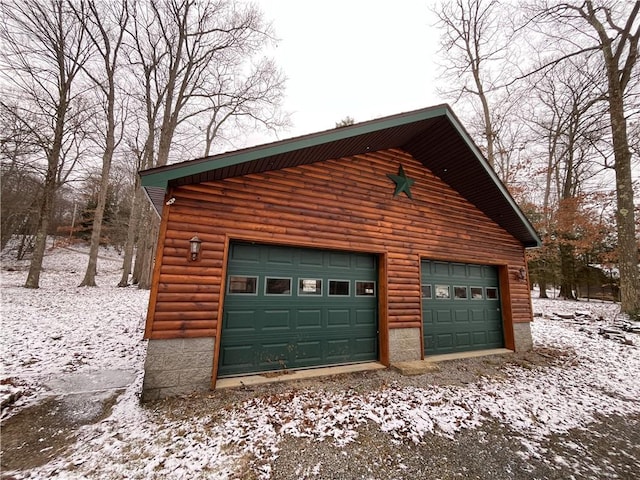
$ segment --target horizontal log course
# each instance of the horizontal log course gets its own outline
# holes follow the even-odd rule
[[[156,312],[154,317],[156,321],[174,321],[178,320],[182,321],[193,320],[209,320],[215,323],[217,320],[217,312],[202,310],[198,311],[180,311]]]
[[[194,281],[194,276],[188,273],[180,274],[171,274],[161,273],[159,282],[166,285],[181,284],[187,284],[191,285],[195,283],[202,286],[211,285],[219,285],[220,281],[220,277],[208,276],[197,276],[197,282]]]
[[[150,338],[153,339],[163,339],[186,338],[191,338],[216,337],[216,329],[189,329],[187,330],[155,330],[151,333]]]
[[[389,324],[389,328],[393,329],[406,328],[421,328],[422,326],[422,322],[420,321],[410,321],[406,322],[400,321],[391,321]]]
[[[162,293],[158,292],[157,303],[172,302],[188,302],[197,303],[211,301],[212,299],[212,294],[208,293],[188,293],[182,292]]]
[[[220,284],[212,285],[207,285],[191,283],[186,284],[168,283],[160,283],[158,286],[158,295],[165,293],[205,293],[209,295],[218,295],[220,292]]]
[[[180,302],[157,302],[156,307],[156,312],[171,311],[176,312],[181,310],[188,311],[207,311],[207,310],[212,312],[217,311],[218,306],[218,302],[196,302],[182,301]]]
[[[155,330],[161,331],[170,330],[174,331],[195,330],[213,330],[215,327],[215,322],[208,320],[195,320],[191,319],[190,320],[156,321]]]

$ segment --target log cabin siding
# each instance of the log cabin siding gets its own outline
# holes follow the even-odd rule
[[[532,316],[528,284],[517,279],[517,271],[526,264],[522,244],[407,153],[397,148],[378,152],[175,188],[169,192],[168,198],[175,197],[175,202],[164,209],[158,255],[145,336],[152,339],[216,336],[225,271],[225,248],[231,238],[288,245],[380,253],[381,271],[386,272],[387,283],[380,286],[380,323],[390,328],[421,327],[420,268],[422,258],[502,266],[504,272],[503,295],[510,295],[510,301],[503,302],[505,322],[529,322]],[[413,200],[403,194],[393,197],[395,185],[386,174],[396,174],[401,163],[408,178],[416,180],[411,189]],[[192,262],[188,259],[189,240],[195,233],[203,241],[200,261]]]

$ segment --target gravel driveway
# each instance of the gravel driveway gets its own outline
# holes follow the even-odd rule
[[[555,436],[544,442],[545,455],[534,459],[524,451],[520,441],[516,441],[517,434],[506,425],[487,421],[481,429],[468,430],[448,439],[434,434],[424,439],[420,444],[393,441],[391,436],[382,434],[376,424],[362,429],[357,440],[343,448],[337,448],[326,442],[288,438],[281,445],[279,456],[273,467],[272,479],[277,480],[308,478],[323,479],[470,479],[514,480],[547,479],[638,479],[640,472],[640,417],[626,418],[615,416],[599,418],[600,422],[590,425],[588,430],[574,430],[562,436]]]
[[[580,428],[534,440],[524,436],[520,431],[493,418],[487,418],[475,428],[464,428],[449,436],[437,433],[423,435],[418,443],[384,430],[380,424],[368,420],[357,427],[357,435],[349,442],[336,442],[334,438],[319,440],[317,436],[302,437],[282,434],[275,454],[266,461],[247,453],[238,456],[232,472],[223,477],[246,480],[269,478],[274,480],[295,479],[523,479],[637,479],[640,471],[640,417],[636,415],[597,415],[596,421]],[[567,365],[573,358],[572,351],[539,347],[531,352],[456,360],[439,363],[437,370],[418,376],[403,376],[391,369],[331,376],[323,378],[230,389],[148,403],[142,409],[152,422],[161,420],[165,425],[208,425],[201,433],[215,440],[215,429],[226,423],[228,412],[241,411],[250,401],[291,398],[302,392],[311,397],[335,394],[359,395],[391,389],[473,385],[483,379],[501,379],[510,367],[532,372],[548,366]],[[33,425],[33,412],[26,411],[3,426],[3,464],[13,470],[12,474],[3,474],[3,479],[38,478],[220,478],[205,469],[194,475],[184,475],[174,472],[167,477],[159,467],[166,468],[162,461],[148,474],[140,469],[154,459],[154,450],[144,451],[152,443],[154,448],[169,449],[179,456],[180,444],[170,435],[163,439],[140,435],[127,439],[121,424],[104,423],[93,433],[89,430],[85,442],[108,445],[114,437],[123,449],[121,456],[111,447],[109,461],[119,464],[117,472],[105,473],[104,462],[91,467],[83,459],[87,453],[74,452],[74,440],[82,438],[74,425],[65,426],[66,411],[61,407],[44,413],[37,424],[40,428],[32,442],[25,442],[24,432]],[[39,471],[37,466],[56,459],[61,462]],[[46,438],[47,422],[52,423],[52,438]],[[105,418],[112,406],[111,398],[100,418]],[[528,441],[536,441],[535,448],[528,448]],[[13,423],[24,420],[24,426]],[[76,471],[77,466],[88,470]]]
[[[278,445],[277,460],[269,467],[272,480],[299,479],[490,479],[630,479],[640,478],[640,416],[599,416],[587,429],[574,429],[562,435],[553,435],[542,440],[535,450],[526,450],[527,439],[507,425],[488,418],[480,427],[460,431],[450,438],[439,434],[425,436],[417,443],[382,432],[379,425],[370,422],[359,428],[357,439],[339,448],[333,441],[285,436]],[[417,377],[403,376],[389,370],[342,375],[316,380],[231,389],[216,395],[162,401],[154,405],[162,414],[176,419],[237,406],[250,398],[286,395],[291,391],[318,389],[319,393],[352,390],[358,392],[380,389],[391,384],[397,387],[431,384],[435,386],[472,384],[482,378],[501,378],[505,369],[512,366],[527,369],[563,364],[571,357],[571,352],[551,349],[538,348],[531,352],[440,362],[438,371]],[[246,467],[240,470],[236,478],[248,479],[259,478],[248,458]]]

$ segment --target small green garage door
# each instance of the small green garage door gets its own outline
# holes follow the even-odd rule
[[[422,260],[422,290],[423,328],[425,355],[441,354],[504,347],[504,341],[497,267],[482,265]]]
[[[323,366],[376,360],[378,351],[377,316],[377,258],[372,255],[355,253],[242,243],[233,243],[230,247],[225,297],[218,376],[222,377],[255,372]]]

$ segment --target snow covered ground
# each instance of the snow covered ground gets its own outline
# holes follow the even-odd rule
[[[110,417],[97,424],[84,427],[70,455],[21,475],[37,478],[233,478],[248,461],[257,477],[268,479],[282,439],[289,436],[347,445],[357,439],[359,426],[371,422],[392,439],[419,443],[429,434],[454,437],[465,429],[479,428],[487,419],[510,425],[519,436],[524,457],[539,458],[544,439],[594,422],[598,416],[639,414],[640,410],[640,335],[628,334],[631,345],[605,338],[597,333],[599,326],[611,324],[618,316],[619,308],[616,304],[534,300],[534,310],[542,314],[532,325],[535,345],[569,352],[562,364],[538,368],[508,367],[500,378],[484,378],[465,386],[411,386],[391,384],[375,391],[342,391],[294,390],[286,394],[255,397],[224,411],[197,415],[192,418],[172,418],[155,409],[140,406],[138,399],[145,348],[142,334],[149,293],[132,287],[118,289],[120,259],[114,251],[102,251],[96,288],[78,288],[84,272],[86,256],[76,251],[58,249],[48,252],[40,290],[22,289],[26,274],[25,268],[7,271],[8,262],[3,261],[2,282],[1,392],[25,394],[15,405],[25,406],[48,393],[42,386],[48,380],[63,373],[120,369],[136,371],[137,379],[119,399]],[[578,310],[599,319],[581,323],[551,318],[556,313],[572,313]]]

